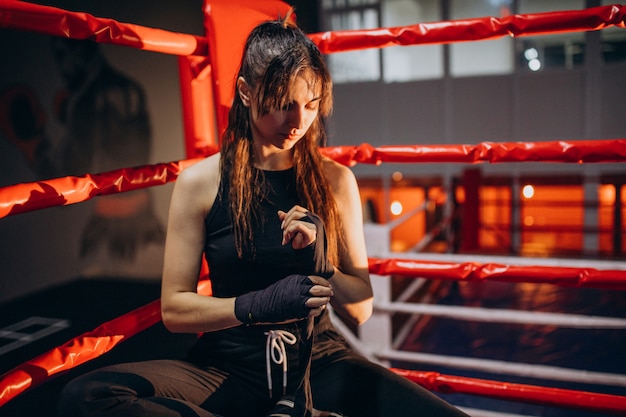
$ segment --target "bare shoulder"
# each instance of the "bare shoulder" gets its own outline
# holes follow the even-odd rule
[[[333,194],[338,205],[351,200],[359,196],[358,186],[355,175],[351,169],[328,158],[324,158],[323,167],[324,174],[328,180]]]
[[[179,175],[175,185],[175,198],[185,199],[188,204],[196,203],[205,211],[209,209],[213,202],[218,191],[220,174],[219,165],[220,157],[219,153],[208,157],[183,170]]]
[[[191,183],[195,185],[200,185],[205,182],[213,182],[219,178],[219,168],[220,154],[218,153],[206,158],[190,166],[181,172],[177,181],[182,181],[186,184]]]

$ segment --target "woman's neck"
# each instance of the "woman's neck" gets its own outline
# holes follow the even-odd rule
[[[272,152],[268,152],[267,149],[260,149],[256,148],[254,155],[254,166],[258,169],[269,171],[281,171],[293,167],[293,150],[280,150]]]

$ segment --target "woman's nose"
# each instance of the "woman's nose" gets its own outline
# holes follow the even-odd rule
[[[290,128],[294,128],[299,130],[303,127],[304,123],[304,114],[303,109],[295,105],[289,112],[288,122]]]

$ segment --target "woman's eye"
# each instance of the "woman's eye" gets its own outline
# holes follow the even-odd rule
[[[277,110],[285,112],[293,110],[299,104],[293,103],[286,103],[279,107]],[[312,110],[313,111],[318,110],[319,106],[319,101],[316,100],[306,104],[304,107],[308,110]]]

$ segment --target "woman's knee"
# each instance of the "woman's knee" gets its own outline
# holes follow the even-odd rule
[[[60,395],[58,409],[58,416],[63,417],[94,416],[100,415],[101,411],[108,410],[125,402],[131,401],[137,398],[139,394],[150,395],[154,393],[152,385],[145,379],[139,376],[111,370],[101,370],[85,374],[70,381],[63,389]]]
[[[58,407],[58,417],[76,417],[84,415],[83,408],[83,402],[92,395],[88,393],[92,390],[92,385],[86,375],[72,380],[65,385],[60,393]]]

